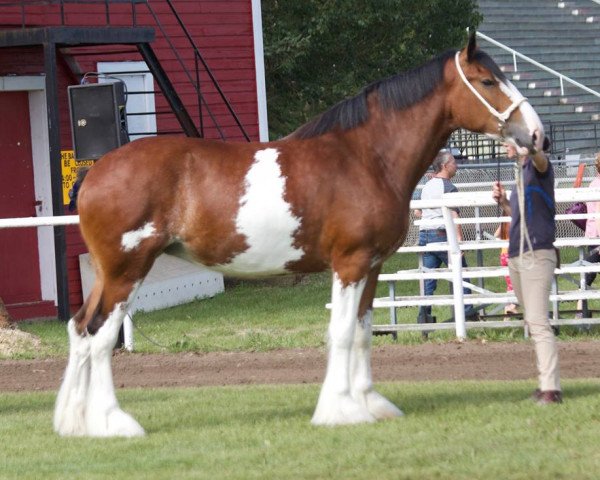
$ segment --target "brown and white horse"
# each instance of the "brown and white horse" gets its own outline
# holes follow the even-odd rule
[[[330,267],[333,272],[332,300],[327,371],[312,421],[316,425],[350,424],[400,416],[402,412],[373,389],[370,360],[372,301],[381,264],[402,244],[408,228],[409,202],[414,188],[451,133],[460,127],[517,144],[522,152],[542,150],[544,129],[535,111],[484,52],[478,50],[472,35],[465,50],[447,52],[416,69],[369,85],[357,95],[342,102],[282,140],[268,143],[233,143],[178,137],[140,139],[105,155],[90,170],[79,192],[80,228],[96,266],[97,280],[90,296],[68,325],[71,354],[56,404],[53,428],[62,435],[117,436],[144,435],[144,429],[119,407],[114,390],[111,367],[111,352],[131,298],[160,253],[171,253],[231,276],[259,276],[321,271]]]

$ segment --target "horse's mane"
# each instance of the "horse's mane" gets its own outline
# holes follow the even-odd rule
[[[420,66],[414,69],[373,83],[365,87],[355,96],[344,100],[302,126],[292,133],[289,137],[304,139],[316,137],[334,129],[347,130],[357,127],[366,121],[369,115],[367,100],[370,94],[377,92],[380,107],[385,110],[402,110],[418,102],[431,93],[442,80],[444,67],[447,60],[455,55],[456,50],[449,50]],[[481,50],[476,50],[475,59],[492,71],[498,78],[503,79],[504,75],[490,57]]]
[[[496,77],[502,82],[505,83],[507,79],[506,75],[502,72],[498,66],[490,56],[481,50],[476,50],[474,54],[474,60],[481,64],[486,68]]]

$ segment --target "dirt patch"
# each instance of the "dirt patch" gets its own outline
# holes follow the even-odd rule
[[[24,351],[30,351],[33,349],[39,348],[41,344],[40,340],[35,336],[25,332],[16,329],[6,328],[0,328],[0,355],[9,356]]]
[[[292,384],[322,382],[325,370],[326,352],[321,349],[299,349],[259,353],[156,354],[151,355],[118,353],[113,356],[114,384],[119,388],[192,386],[283,383]],[[432,343],[410,346],[392,345],[375,348],[373,352],[373,376],[375,381],[473,380],[502,380],[535,379],[536,373],[533,346],[529,343],[482,343],[477,340],[462,343],[454,342],[440,344]],[[0,391],[54,390],[58,388],[66,363],[66,359],[0,361]],[[562,378],[597,378],[600,374],[600,342],[559,342],[561,372]]]

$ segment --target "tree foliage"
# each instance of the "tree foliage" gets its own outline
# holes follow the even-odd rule
[[[460,47],[466,43],[466,27],[476,28],[481,20],[475,0],[262,0],[266,76],[271,138],[276,138],[289,133],[314,116],[341,100],[358,92],[360,88],[374,81],[416,66],[447,49]]]

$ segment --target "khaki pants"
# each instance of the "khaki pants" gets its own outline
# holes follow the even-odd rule
[[[548,319],[548,306],[554,270],[557,261],[555,249],[543,249],[525,252],[521,260],[519,256],[510,258],[508,263],[510,275],[515,293],[524,313],[524,319],[534,343],[539,375],[539,387],[542,391],[551,390],[561,390],[560,385],[558,359],[558,353],[554,334]]]

